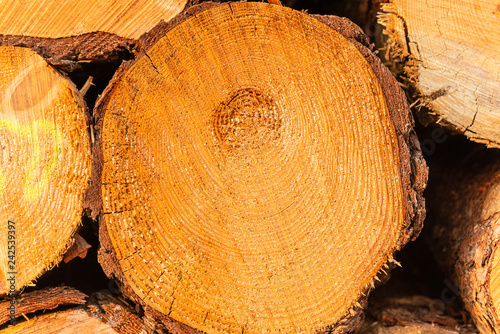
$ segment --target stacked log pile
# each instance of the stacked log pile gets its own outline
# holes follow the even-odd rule
[[[486,26],[498,26],[498,12],[489,1],[449,4],[436,0],[422,4],[406,1],[353,1],[341,10],[363,28],[326,10],[342,6],[312,3],[325,11],[309,14],[301,1],[238,2],[178,1],[89,2],[0,0],[0,191],[2,198],[0,209],[0,333],[372,333],[500,333],[497,238],[500,210],[500,120],[499,35]],[[453,312],[427,291],[406,292],[397,288],[399,274],[423,270],[409,263],[416,249],[439,267],[460,303]],[[450,154],[443,151],[451,147],[467,147],[467,153]],[[425,151],[425,138],[431,132],[432,152]],[[430,186],[425,193],[429,171],[423,155],[430,160]],[[411,251],[403,247],[419,238]],[[423,285],[418,272],[412,281]]]

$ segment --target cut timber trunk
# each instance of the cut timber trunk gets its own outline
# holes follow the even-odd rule
[[[73,333],[113,334],[123,334],[115,330],[109,325],[91,316],[84,310],[80,309],[75,310],[70,310],[57,312],[39,316],[31,320],[22,322],[17,325],[0,331],[0,334],[37,334],[41,333],[46,334]]]
[[[454,129],[473,140],[494,147],[500,147],[500,33],[500,7],[497,0],[470,0],[460,1],[434,0],[392,0],[390,4],[385,4],[380,19],[389,37],[386,45],[390,60],[402,63],[405,78],[413,89],[421,105],[431,112],[420,118],[427,125],[431,120]]]
[[[48,0],[32,0],[28,1],[10,0],[0,0],[0,45],[26,46],[32,48],[45,57],[54,65],[63,66],[65,70],[70,71],[78,66],[78,62],[95,60],[108,61],[119,59],[125,54],[131,52],[136,41],[140,36],[151,29],[161,21],[168,21],[181,12],[185,7],[187,0],[160,0],[154,1],[148,0],[128,1]]]
[[[360,324],[360,307],[377,274],[392,258],[392,254],[419,232],[424,213],[422,194],[427,176],[406,99],[390,73],[360,41],[366,40],[360,29],[347,20],[334,17],[315,17],[280,6],[261,3],[203,4],[192,8],[172,22],[160,25],[142,40],[145,52],[121,67],[95,108],[97,138],[94,169],[93,215],[101,214],[100,237],[100,261],[106,273],[123,281],[127,294],[145,306],[146,312],[161,320],[171,332],[188,331],[175,320],[207,333],[259,333],[263,332],[308,333],[329,329],[338,332],[354,329]]]
[[[81,221],[83,197],[90,180],[91,159],[90,144],[86,121],[86,107],[81,96],[72,83],[52,68],[39,56],[28,49],[13,47],[0,47],[0,143],[2,147],[0,162],[0,264],[0,294],[17,291],[36,279],[44,272],[60,262],[65,252],[73,243],[72,237]]]
[[[27,293],[23,293],[21,296],[17,296],[15,299],[7,298],[0,302],[0,325],[4,325],[6,323],[18,322],[25,318],[22,317],[41,310],[44,311],[55,309],[60,306],[77,305],[85,304],[85,300],[88,296],[77,290],[67,287],[55,287],[53,288],[48,288]]]
[[[2,15],[0,22],[0,33],[6,35],[16,35],[49,38],[60,38],[85,34],[99,31],[114,34],[124,38],[137,39],[144,33],[151,29],[162,20],[168,21],[181,12],[186,4],[187,0],[164,0],[150,1],[146,0],[132,1],[113,1],[95,2],[84,0],[33,0],[29,1],[7,0],[0,0],[0,11]]]
[[[17,319],[9,319],[9,326],[0,332],[2,334],[24,334],[95,333],[130,334],[163,333],[165,331],[154,331],[158,328],[148,326],[134,313],[130,306],[121,302],[107,293],[96,293],[89,297],[74,289],[66,287],[56,287],[23,294],[20,298],[15,300],[16,304],[15,310]],[[0,313],[3,322],[12,302],[8,300],[0,303]],[[64,310],[54,308],[65,305]],[[55,310],[47,314],[47,310]]]
[[[429,197],[432,219],[435,224],[432,230],[436,252],[436,258],[441,261],[443,268],[457,278],[458,288],[466,308],[470,313],[475,323],[482,333],[500,333],[500,250],[499,246],[500,236],[500,155],[496,152],[487,152],[488,156],[473,155],[461,163],[450,162],[442,166],[441,173],[435,168],[436,187],[429,193],[434,195]]]

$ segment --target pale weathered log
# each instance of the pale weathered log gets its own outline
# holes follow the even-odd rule
[[[490,147],[500,147],[500,33],[500,8],[496,0],[472,0],[458,1],[436,0],[393,0],[383,5],[379,20],[385,27],[385,32],[388,36],[384,47],[390,63],[396,63],[395,69],[400,70],[405,84],[414,98],[420,120],[425,124],[435,122],[461,133],[473,140],[485,144]]]

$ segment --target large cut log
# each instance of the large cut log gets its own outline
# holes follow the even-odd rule
[[[0,47],[0,142],[2,154],[0,160],[0,264],[0,295],[17,291],[36,279],[44,272],[60,262],[65,252],[73,243],[73,235],[81,221],[83,196],[90,182],[91,156],[86,117],[86,106],[81,96],[72,83],[51,67],[39,56],[28,49],[13,47]]]
[[[498,246],[500,239],[500,153],[493,151],[473,154],[459,162],[451,160],[435,169],[432,189],[429,193],[430,211],[433,224],[432,229],[433,244],[436,252],[436,256],[447,273],[457,278],[458,286],[454,292],[460,294],[467,310],[469,311],[475,323],[482,333],[500,333],[500,250]]]
[[[398,69],[403,71],[403,76],[415,95],[417,105],[420,105],[420,118],[425,125],[433,121],[462,133],[472,140],[494,147],[500,147],[500,33],[500,8],[496,0],[471,0],[457,1],[435,0],[393,0],[388,4],[384,4],[380,20],[388,37],[385,47],[391,62],[399,63]]]
[[[122,65],[93,111],[97,121],[93,176],[95,188],[88,194],[93,215],[100,216],[100,262],[108,276],[122,280],[127,295],[144,305],[146,312],[161,320],[171,332],[189,331],[177,321],[207,333],[259,333],[264,332],[305,333],[328,329],[337,332],[353,330],[360,324],[360,307],[378,272],[392,260],[392,255],[419,232],[424,214],[422,193],[427,175],[406,99],[391,74],[361,42],[366,40],[360,29],[347,20],[334,17],[315,17],[283,7],[264,3],[203,4],[156,28],[141,41],[145,49],[135,60]]]
[[[63,67],[67,72],[78,68],[79,62],[95,61],[114,61],[129,56],[138,38],[163,20],[168,21],[181,12],[185,6],[188,0],[171,0],[107,1],[65,0],[56,1],[46,0],[20,1],[16,0],[0,0],[0,45],[22,46],[31,48],[46,58],[51,64]]]

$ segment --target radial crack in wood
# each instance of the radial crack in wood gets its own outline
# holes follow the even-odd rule
[[[99,259],[107,275],[118,277],[125,285],[125,292],[170,324],[170,318],[207,333],[314,332],[322,330],[349,331],[360,325],[359,307],[376,276],[393,254],[419,232],[424,213],[422,194],[427,172],[413,128],[407,101],[390,73],[367,48],[352,37],[363,35],[350,21],[332,17],[316,18],[284,7],[260,3],[232,3],[195,6],[170,23],[160,25],[141,40],[145,50],[137,59],[122,66],[95,108],[97,136],[94,154],[94,188],[88,195],[94,217],[101,214]]]
[[[73,84],[47,64],[41,57],[28,49],[13,47],[0,47],[0,143],[1,147],[0,166],[0,264],[0,294],[17,291],[36,279],[47,270],[59,263],[68,247],[73,243],[72,237],[81,221],[83,197],[90,181],[91,156],[84,102]]]
[[[385,32],[389,37],[385,47],[390,61],[402,63],[404,76],[416,92],[416,98],[423,109],[431,113],[421,112],[419,117],[425,125],[433,121],[464,134],[470,139],[495,147],[500,147],[500,33],[500,8],[497,0],[467,0],[458,2],[438,0],[393,0],[389,3],[382,6],[379,22],[385,26]]]

